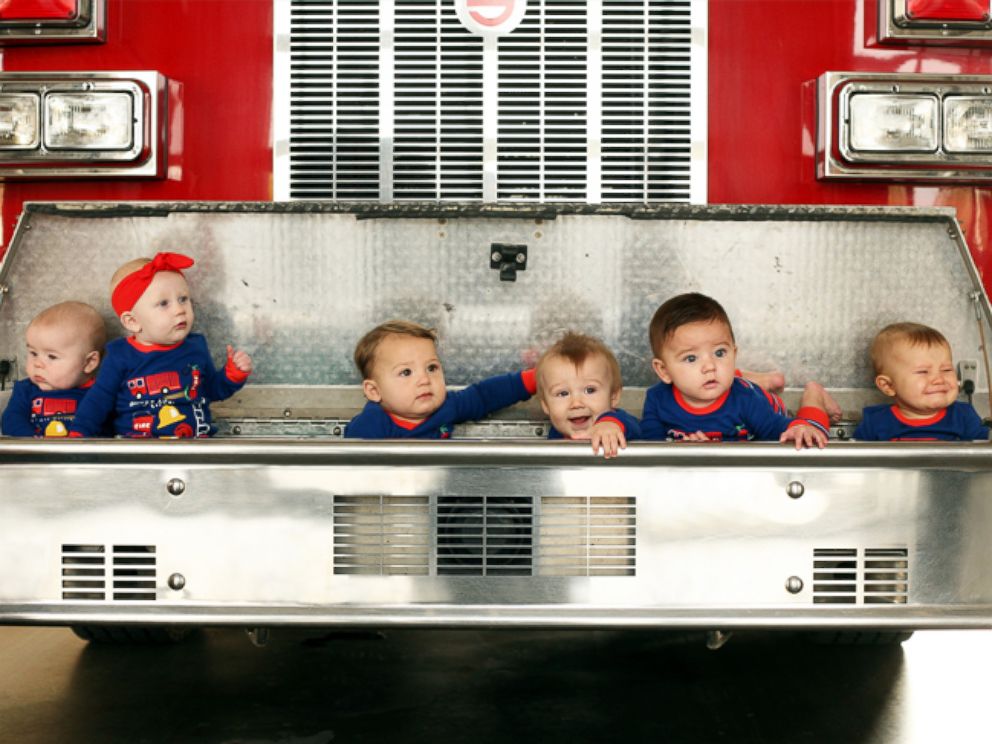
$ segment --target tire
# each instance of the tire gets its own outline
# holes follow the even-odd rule
[[[893,646],[901,644],[913,636],[913,631],[881,631],[869,630],[867,631],[825,631],[812,634],[812,641],[818,645],[841,646]]]
[[[192,633],[193,629],[184,627],[172,626],[123,626],[99,625],[97,626],[72,626],[71,630],[78,637],[91,643],[106,645],[167,645],[181,643]]]

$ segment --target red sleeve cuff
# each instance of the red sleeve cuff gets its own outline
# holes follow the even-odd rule
[[[829,432],[830,426],[829,418],[825,411],[815,406],[804,406],[799,409],[796,415],[796,419],[790,423],[789,428],[807,422],[811,422],[819,426]]]
[[[250,373],[243,372],[234,365],[232,359],[229,358],[225,364],[224,371],[225,376],[232,382],[237,384],[242,383],[248,378]]]
[[[536,394],[537,390],[536,368],[531,368],[521,372],[521,378],[524,385],[529,394],[532,395]]]
[[[607,422],[615,423],[621,430],[621,432],[626,433],[625,424],[617,418],[609,414],[604,414],[598,419],[597,419],[596,423]]]
[[[70,431],[67,436],[70,438],[83,438],[83,434],[77,431]]]
[[[740,369],[735,369],[734,372],[734,376],[737,377],[743,377],[742,373]]]

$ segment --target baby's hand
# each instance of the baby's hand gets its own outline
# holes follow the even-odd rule
[[[251,358],[246,352],[239,350],[235,351],[230,343],[227,347],[227,356],[228,364],[232,365],[240,371],[245,374],[251,373],[253,367]]]
[[[678,437],[676,441],[695,442],[706,442],[711,441],[708,435],[702,431],[698,431],[694,433],[685,433]]]
[[[826,446],[828,439],[827,435],[820,429],[811,425],[802,424],[789,427],[780,437],[780,442],[784,443],[790,441],[794,441],[796,450],[802,449],[804,447],[810,447],[815,446],[822,449]]]
[[[623,429],[617,422],[610,420],[597,422],[590,430],[590,438],[594,454],[598,454],[602,448],[605,459],[609,459],[617,456],[619,449],[625,449],[627,445]]]

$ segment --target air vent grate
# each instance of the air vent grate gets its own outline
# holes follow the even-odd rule
[[[691,199],[692,0],[529,0],[525,16],[515,31],[499,38],[490,68],[483,40],[460,24],[451,0],[292,0],[275,6],[289,31],[288,51],[279,50],[275,84],[275,112],[280,138],[288,137],[288,154],[276,156],[276,199],[508,201],[687,202]]]
[[[335,496],[333,501],[334,559],[334,574],[399,575],[427,575],[429,568],[430,551],[429,502],[427,496],[398,496],[359,495],[355,496]]]
[[[539,547],[535,575],[549,576],[635,576],[636,558],[636,500],[631,497],[556,497],[542,497],[539,525]]]
[[[114,600],[143,601],[156,600],[156,547],[152,545],[114,545],[113,550],[113,596]]]
[[[156,571],[156,547],[152,545],[112,545],[109,552],[112,575],[110,596],[113,600],[132,601],[147,601],[156,599],[157,578]],[[63,544],[61,552],[62,576],[62,598],[70,600],[107,600],[107,546],[95,544]]]
[[[908,550],[904,548],[868,549],[860,557],[857,549],[814,549],[813,602],[817,604],[903,604],[908,601],[909,569]]]
[[[506,496],[482,497],[439,496],[437,507],[437,574],[442,575],[505,576],[520,575],[531,575],[533,546],[533,503],[531,498]]]
[[[864,559],[864,604],[906,604],[908,595],[908,551],[904,549],[866,549]]]
[[[104,545],[76,544],[63,544],[61,548],[62,584],[62,598],[66,600],[104,600],[106,583],[105,550]]]

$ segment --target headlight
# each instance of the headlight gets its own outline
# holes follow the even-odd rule
[[[949,152],[966,153],[972,152],[983,153],[992,152],[992,97],[958,96],[948,96],[944,102],[944,146]]]
[[[938,99],[934,96],[882,94],[861,94],[850,96],[850,149],[861,152],[935,152],[938,144]]]
[[[40,139],[39,116],[39,96],[31,94],[9,94],[0,96],[0,149],[32,149],[37,147]]]
[[[134,100],[131,94],[122,92],[93,94],[85,93],[51,93],[45,96],[45,147],[52,149],[107,150],[127,150],[133,143]]]

